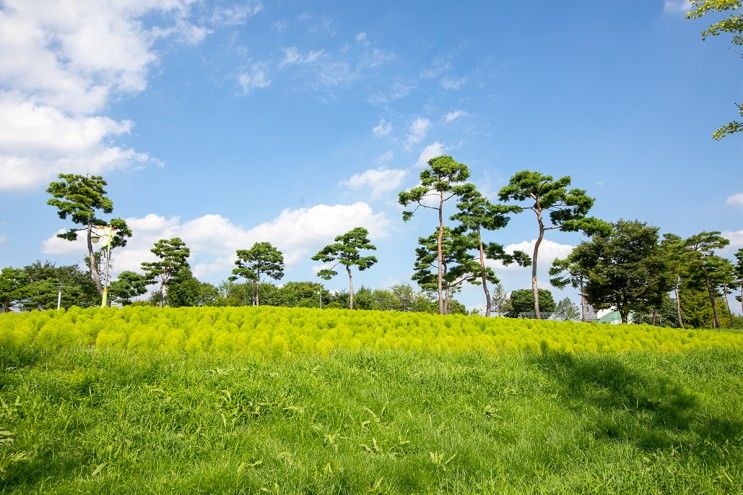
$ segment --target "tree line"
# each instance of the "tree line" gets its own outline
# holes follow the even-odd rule
[[[126,305],[142,297],[154,286],[150,301],[161,306],[232,304],[314,305],[369,309],[387,308],[430,311],[446,314],[465,310],[454,297],[465,284],[482,286],[486,317],[494,313],[520,317],[524,312],[525,291],[517,291],[505,297],[494,267],[512,264],[531,268],[530,311],[537,320],[558,309],[549,292],[539,287],[538,272],[539,249],[550,231],[579,232],[589,237],[564,259],[555,260],[549,270],[552,286],[577,288],[581,303],[580,313],[585,320],[586,306],[617,309],[624,323],[651,314],[650,323],[699,326],[699,317],[684,318],[685,311],[698,314],[699,292],[705,292],[711,314],[708,325],[722,327],[721,306],[727,316],[727,325],[735,322],[728,301],[729,293],[743,291],[743,248],[736,253],[736,264],[716,253],[730,242],[717,232],[703,232],[685,239],[670,233],[660,238],[659,229],[639,221],[619,220],[613,224],[589,215],[595,201],[585,190],[571,187],[571,177],[554,177],[530,170],[517,172],[499,192],[497,201],[490,201],[469,180],[469,167],[450,156],[434,157],[420,174],[418,185],[397,195],[405,222],[421,211],[430,210],[436,215],[434,232],[418,239],[412,277],[421,291],[403,285],[389,291],[354,290],[354,271],[363,272],[378,263],[367,228],[360,226],[338,236],[311,258],[323,264],[316,276],[328,281],[344,270],[349,290],[331,295],[320,284],[275,286],[266,279],[277,282],[284,277],[284,253],[266,240],[236,251],[235,266],[227,282],[218,287],[198,281],[190,271],[190,248],[179,237],[158,240],[151,249],[156,261],[142,261],[140,272],[124,271],[107,287],[103,276],[108,259],[95,249],[96,242],[105,242],[109,253],[126,245],[133,232],[122,218],[103,219],[114,210],[105,188],[107,184],[103,177],[63,174],[48,186],[49,202],[62,220],[71,220],[73,225],[57,236],[71,242],[84,235],[86,250],[85,262],[92,286],[86,287],[75,267],[57,267],[39,262],[22,269],[7,267],[0,273],[0,302],[4,310],[49,307],[49,294],[56,292],[50,273],[57,269],[58,284],[68,286],[67,297],[75,293],[81,306],[110,289],[111,302]],[[491,239],[492,233],[506,227],[512,216],[528,212],[534,218],[536,239],[532,252],[507,252],[502,244]],[[575,311],[570,301],[560,301],[559,314],[573,315]],[[667,316],[669,304],[674,305],[674,322]],[[445,215],[445,205],[454,203],[453,214]]]

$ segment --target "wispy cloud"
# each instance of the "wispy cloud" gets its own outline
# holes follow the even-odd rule
[[[726,199],[726,205],[731,206],[743,207],[743,192],[739,192],[741,193],[737,193],[730,196]]]
[[[380,121],[372,128],[372,132],[375,137],[383,137],[391,133],[392,128],[391,124],[385,121],[385,119],[380,119]]]
[[[360,173],[355,174],[348,179],[341,182],[341,185],[351,190],[368,189],[371,193],[372,199],[377,199],[385,194],[398,188],[408,173],[406,170],[380,167],[380,168],[366,170]]]
[[[467,79],[466,77],[455,79],[446,77],[441,80],[441,88],[448,90],[457,90],[461,88],[466,83]]]
[[[415,144],[419,143],[425,138],[430,127],[430,122],[427,118],[417,117],[411,124],[409,128],[406,140],[406,149],[408,149]]]
[[[444,122],[446,123],[450,123],[458,119],[467,115],[467,112],[460,110],[456,110],[446,114],[444,118]]]
[[[283,49],[284,53],[284,57],[279,64],[280,68],[286,65],[303,64],[311,64],[318,61],[324,55],[324,50],[311,50],[305,53],[300,52],[297,47],[289,47]]]
[[[237,78],[237,82],[241,89],[243,94],[248,94],[255,89],[264,88],[268,87],[271,83],[271,81],[268,77],[267,72],[267,64],[263,62],[257,62],[252,64],[240,73]]]
[[[685,12],[691,9],[691,2],[688,0],[664,0],[664,11],[669,12]]]
[[[244,24],[249,18],[259,13],[263,10],[263,5],[259,2],[249,2],[242,5],[220,6],[214,9],[212,13],[211,22],[214,25],[236,26]]]

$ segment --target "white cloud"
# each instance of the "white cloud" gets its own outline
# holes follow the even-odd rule
[[[6,242],[7,240],[7,236],[3,235],[0,235],[0,244],[2,244]]]
[[[309,208],[285,209],[273,220],[248,228],[234,224],[229,219],[217,214],[208,214],[184,222],[178,217],[165,217],[150,213],[144,217],[126,219],[134,234],[126,246],[114,251],[113,262],[115,273],[125,270],[139,270],[141,262],[154,259],[150,249],[159,238],[181,237],[191,250],[192,255],[190,260],[195,276],[214,280],[224,279],[232,270],[235,250],[249,247],[258,240],[271,242],[284,252],[286,266],[296,265],[336,236],[357,226],[365,226],[373,239],[387,236],[389,222],[383,213],[375,213],[367,203],[357,202],[345,205],[316,205]],[[85,250],[82,237],[76,242],[69,242],[53,236],[41,243],[43,252],[50,255],[82,256]]]
[[[373,104],[382,105],[409,95],[415,87],[415,84],[409,82],[397,81],[390,86],[386,88],[374,91],[368,98],[368,101]]]
[[[737,249],[743,248],[743,230],[738,230],[736,231],[726,231],[722,232],[722,236],[728,239],[730,243],[725,250],[733,252],[738,250]]]
[[[163,37],[176,37],[193,43],[202,40],[208,31],[188,21],[190,0],[151,0],[144,2],[70,2],[5,0],[0,11],[0,89],[0,189],[32,187],[49,180],[56,172],[100,173],[149,161],[147,154],[110,144],[112,139],[130,131],[132,123],[94,114],[103,110],[113,97],[136,94],[146,89],[148,68],[158,60],[152,45]]]
[[[726,205],[730,206],[734,206],[743,207],[743,192],[741,192],[732,195],[726,199]]]
[[[463,77],[464,78],[454,79],[446,77],[442,79],[441,84],[442,88],[448,90],[458,90],[466,83],[467,79]]]
[[[460,110],[456,110],[446,114],[444,121],[446,123],[450,123],[458,119],[467,115],[467,112]]]
[[[266,64],[262,62],[257,62],[252,64],[237,76],[237,81],[244,95],[247,94],[255,89],[266,88],[271,84],[271,80],[268,77],[266,71]]]
[[[370,42],[368,39],[367,33],[363,32],[359,32],[355,37],[355,40],[362,45],[367,47],[370,46]]]
[[[272,28],[276,33],[281,34],[285,30],[287,26],[287,22],[284,19],[276,21],[272,24]]]
[[[378,198],[391,191],[397,189],[407,175],[408,171],[399,169],[390,169],[381,167],[376,169],[369,169],[356,174],[341,182],[341,185],[352,190],[369,189],[373,198]]]
[[[433,143],[426,146],[420,153],[415,165],[419,167],[423,167],[427,164],[430,159],[435,158],[444,154],[445,148],[443,144],[437,141]]]
[[[685,12],[691,9],[691,4],[689,0],[664,0],[664,11],[669,12]]]
[[[382,137],[387,135],[391,132],[392,128],[391,124],[387,122],[382,118],[372,129],[373,135],[376,137]]]
[[[388,150],[376,157],[375,162],[378,165],[384,165],[388,163],[392,160],[394,156],[394,152],[392,150]]]
[[[406,141],[406,149],[409,149],[411,146],[420,142],[425,138],[430,127],[430,122],[427,118],[418,117],[410,125]]]
[[[254,16],[263,10],[263,5],[259,2],[258,2],[241,5],[234,5],[227,7],[224,6],[218,7],[213,11],[211,20],[212,24],[217,25],[235,26],[244,24],[248,18]]]
[[[284,57],[280,63],[280,68],[286,65],[303,64],[311,64],[319,60],[324,55],[324,50],[311,50],[305,53],[300,52],[296,47],[284,48]]]
[[[540,246],[538,258],[538,269],[542,278],[548,271],[554,260],[558,258],[563,258],[571,253],[575,246],[568,244],[562,244],[544,238]],[[509,253],[519,250],[525,252],[531,257],[532,255],[536,239],[510,244],[504,246],[504,250]],[[522,271],[526,272],[531,270],[531,267],[522,267],[515,264],[516,263],[505,266],[499,262],[496,263],[491,261],[489,264],[499,271],[506,271],[513,272]]]

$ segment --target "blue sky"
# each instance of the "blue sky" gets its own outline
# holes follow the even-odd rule
[[[711,131],[734,117],[743,84],[741,60],[726,38],[701,40],[699,34],[708,21],[684,21],[682,1],[466,2],[196,2],[181,0],[57,4],[0,0],[0,254],[1,265],[22,265],[44,257],[60,263],[76,263],[83,254],[82,247],[53,238],[65,225],[46,204],[45,186],[59,171],[104,174],[117,215],[130,219],[136,235],[114,261],[117,269],[137,268],[156,238],[179,235],[192,247],[195,273],[215,283],[229,276],[234,250],[260,240],[271,240],[285,251],[289,265],[286,280],[314,280],[312,254],[339,233],[359,224],[369,228],[378,246],[379,264],[356,278],[358,283],[378,288],[409,280],[417,237],[430,233],[436,220],[426,210],[406,225],[401,219],[396,193],[413,185],[425,159],[444,152],[469,165],[475,183],[492,195],[516,172],[527,167],[557,176],[567,175],[597,199],[594,214],[606,219],[641,219],[684,236],[703,230],[723,230],[736,247],[743,247],[743,141],[739,135],[713,142]],[[535,236],[535,221],[525,212],[490,239],[526,249]],[[580,235],[554,233],[545,247],[543,267],[581,241]],[[527,271],[507,269],[500,272],[506,289],[527,288],[530,280]],[[471,307],[481,304],[479,289],[468,289],[461,297]],[[340,277],[328,286],[345,287]]]

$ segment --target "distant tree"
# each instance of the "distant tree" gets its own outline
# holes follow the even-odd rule
[[[212,306],[216,305],[218,296],[218,289],[209,283],[202,282],[194,277],[188,265],[184,265],[178,272],[169,282],[166,297],[168,306],[175,307]]]
[[[130,271],[124,271],[119,274],[118,279],[111,283],[109,291],[112,301],[117,302],[125,306],[131,304],[132,299],[147,293],[148,278],[143,275]]]
[[[576,320],[582,316],[581,312],[575,304],[568,298],[564,298],[558,302],[553,313],[553,318],[555,319],[567,321]]]
[[[158,259],[158,261],[152,262],[142,262],[142,268],[147,279],[152,282],[158,282],[159,304],[162,308],[165,302],[165,289],[178,272],[188,266],[188,259],[190,255],[190,250],[180,238],[176,237],[169,239],[162,239],[157,241],[151,251]]]
[[[578,245],[583,254],[580,258],[582,269],[589,275],[585,288],[587,300],[596,308],[615,307],[620,314],[623,323],[627,323],[630,312],[635,311],[641,312],[661,305],[664,294],[670,290],[671,285],[665,261],[658,244],[658,229],[638,221],[618,220],[609,233],[595,234],[590,241]]]
[[[735,281],[740,292],[740,295],[736,298],[741,304],[741,310],[743,313],[743,248],[736,250],[735,256],[737,261],[735,265]]]
[[[718,20],[702,32],[703,41],[709,36],[717,36],[721,34],[731,34],[733,46],[743,46],[743,13],[741,0],[690,0],[691,8],[686,15],[687,19],[700,18],[711,12]],[[743,121],[732,121],[713,132],[713,139],[719,140],[729,135],[743,131]],[[743,117],[743,104],[737,103],[736,109],[740,116]],[[720,18],[719,13],[724,13],[725,17]]]
[[[535,242],[532,258],[532,281],[533,307],[536,319],[541,319],[537,274],[539,249],[547,230],[573,231],[582,231],[590,235],[601,230],[606,230],[606,224],[598,219],[586,217],[595,200],[580,189],[568,189],[572,178],[565,176],[556,180],[551,176],[534,171],[524,170],[513,175],[508,184],[499,191],[500,201],[514,200],[528,203],[524,206],[519,206],[519,212],[528,209],[534,212],[538,226],[538,236]],[[549,221],[547,224],[545,216],[549,212]]]
[[[691,259],[685,240],[674,234],[665,234],[661,244],[661,254],[665,258],[665,262],[671,281],[674,294],[674,300],[676,311],[676,320],[678,328],[684,328],[684,323],[681,300],[681,290],[684,279],[688,276],[689,266]]]
[[[715,254],[715,250],[721,249],[729,244],[729,240],[722,236],[719,231],[705,231],[690,237],[686,241],[687,248],[692,254],[690,264],[690,282],[697,287],[702,287],[706,289],[713,314],[713,328],[721,328],[717,300],[724,286],[729,286],[733,284],[734,268],[729,261]]]
[[[518,251],[512,254],[506,253],[502,245],[494,242],[487,243],[483,239],[483,230],[492,231],[504,228],[510,220],[509,214],[520,211],[520,207],[492,203],[479,192],[473,184],[466,184],[459,189],[460,198],[457,204],[458,212],[450,218],[459,222],[460,226],[455,230],[465,235],[470,235],[473,239],[473,247],[478,250],[479,271],[480,283],[483,289],[486,304],[485,309],[485,316],[490,316],[492,307],[491,296],[488,287],[488,280],[497,282],[497,278],[492,268],[486,266],[486,260],[500,261],[504,266],[515,262],[526,267],[531,261],[526,253]]]
[[[581,305],[580,309],[581,317],[581,321],[586,321],[587,310],[586,305],[585,284],[588,277],[588,269],[580,258],[585,254],[583,248],[579,245],[564,259],[555,259],[549,271],[550,279],[551,284],[558,288],[563,288],[569,285],[579,290]]]
[[[531,289],[522,289],[511,291],[509,299],[509,308],[505,315],[512,318],[527,317],[534,315],[533,306],[533,297]],[[539,289],[539,294],[542,310],[547,313],[553,313],[556,307],[552,294],[549,290],[543,289]]]
[[[288,282],[282,286],[279,290],[278,298],[281,306],[294,307],[324,307],[331,302],[331,295],[320,283],[314,282]]]
[[[127,238],[133,234],[123,219],[116,218],[107,222],[98,216],[99,212],[107,214],[113,212],[113,202],[109,199],[105,190],[106,182],[101,176],[87,176],[72,174],[59,174],[60,181],[50,183],[46,191],[53,197],[46,202],[57,209],[57,215],[64,220],[69,216],[74,224],[81,228],[71,228],[57,236],[68,241],[75,241],[81,231],[85,232],[88,253],[87,260],[91,276],[99,294],[103,295],[103,284],[100,271],[97,265],[93,244],[97,239],[94,233],[94,229],[108,225],[116,230],[111,245],[111,249],[126,246]]]
[[[432,209],[437,212],[438,218],[437,253],[438,260],[437,287],[437,297],[439,313],[445,314],[445,303],[443,295],[443,270],[444,266],[443,257],[444,215],[444,206],[445,202],[459,195],[464,182],[468,179],[470,174],[467,166],[454,160],[451,156],[439,156],[428,161],[428,167],[420,173],[419,185],[407,191],[400,192],[398,198],[400,204],[404,207],[415,205],[412,210],[404,210],[402,216],[404,221],[409,220],[420,207]]]
[[[0,311],[5,312],[9,312],[21,298],[22,290],[29,282],[27,273],[23,269],[7,267],[0,270]]]
[[[498,316],[502,315],[506,313],[511,310],[509,295],[500,283],[495,284],[492,298],[492,309]]]
[[[339,263],[344,266],[347,273],[349,286],[349,308],[353,310],[353,301],[354,295],[353,291],[352,268],[357,267],[359,271],[367,270],[377,262],[377,257],[369,255],[365,256],[360,253],[365,250],[377,250],[368,238],[368,231],[362,227],[357,227],[336,237],[335,242],[323,248],[311,259],[333,265],[329,268],[325,268],[318,271],[318,276],[326,280],[330,279],[338,274],[335,269]]]
[[[16,294],[17,298],[13,305],[22,310],[38,310],[53,309],[57,307],[58,293],[62,289],[61,308],[68,308],[72,306],[87,307],[98,305],[100,301],[95,285],[87,273],[82,272],[77,266],[56,266],[50,262],[38,261],[23,268],[24,275],[23,279],[24,283],[18,290]]]
[[[253,283],[253,305],[260,306],[260,294],[261,276],[265,275],[275,280],[280,280],[284,275],[284,261],[282,252],[269,242],[257,242],[249,250],[237,250],[236,268],[232,270],[233,276],[229,279],[235,281],[239,276]]]
[[[441,274],[442,289],[444,290],[444,301],[443,314],[447,314],[449,310],[449,304],[453,294],[459,291],[464,283],[479,284],[481,276],[485,276],[487,280],[494,284],[498,282],[493,270],[488,267],[482,271],[480,265],[470,251],[477,246],[476,241],[470,236],[463,235],[458,231],[445,227],[439,245],[439,233],[435,232],[426,238],[419,238],[419,245],[416,251],[416,257],[412,279],[418,283],[422,288],[430,290],[437,288],[438,274]],[[439,266],[440,258],[444,264]],[[439,259],[439,248],[442,252]]]

